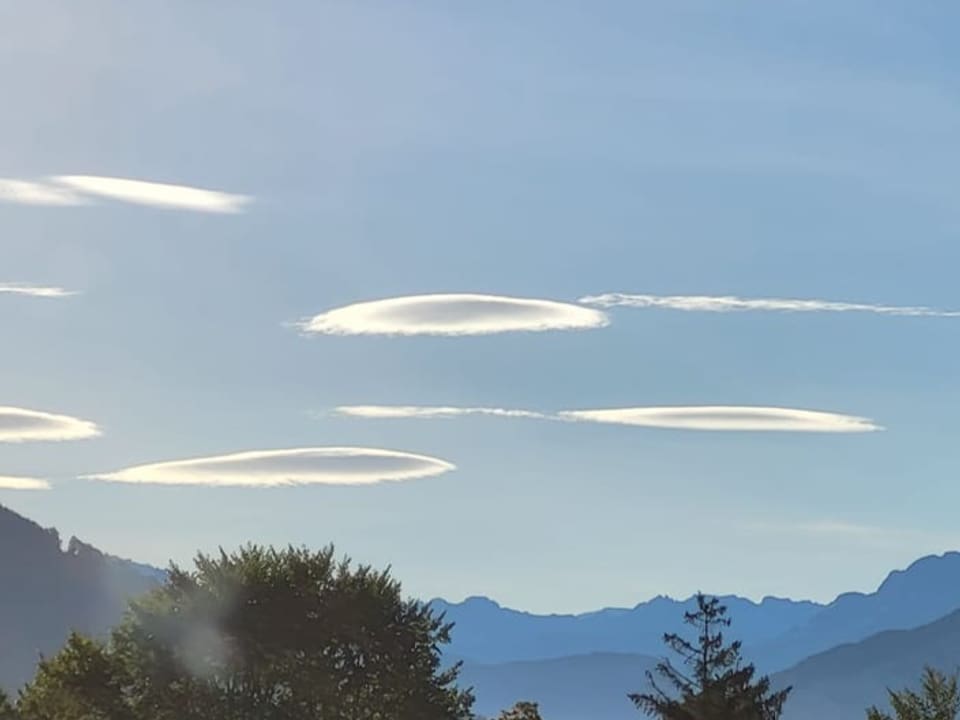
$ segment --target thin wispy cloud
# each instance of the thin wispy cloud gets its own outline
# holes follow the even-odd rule
[[[669,309],[678,311],[723,313],[736,312],[824,312],[843,313],[854,312],[913,317],[960,317],[960,311],[939,309],[922,306],[901,306],[833,301],[817,299],[759,298],[744,298],[735,296],[653,295],[610,293],[580,298],[579,303],[603,308],[622,307]]]
[[[534,411],[485,407],[412,406],[352,405],[335,407],[335,412],[340,415],[353,417],[373,419],[389,419],[418,418],[425,419],[448,418],[466,416],[490,416],[508,418],[543,419],[554,419],[550,415]]]
[[[78,293],[58,287],[40,286],[31,285],[20,283],[0,283],[0,294],[8,294],[25,296],[43,298],[62,298],[75,295]]]
[[[557,414],[562,418],[575,421],[682,430],[759,432],[768,431],[795,432],[850,433],[879,431],[883,428],[866,418],[837,413],[788,408],[753,406],[680,406],[676,407],[635,407],[589,410],[563,411]]]
[[[731,431],[751,432],[764,431],[841,433],[871,432],[884,429],[870,419],[838,413],[789,408],[746,406],[710,406],[634,407],[559,411],[555,414],[529,410],[476,407],[363,405],[338,406],[334,411],[340,415],[369,419],[450,418],[475,415],[573,422],[585,422],[678,430]]]
[[[268,487],[306,485],[366,485],[384,482],[410,480],[440,475],[455,469],[455,465],[439,458],[399,451],[357,447],[319,447],[283,450],[259,450],[219,456],[156,463],[127,468],[119,471],[85,476],[91,479],[117,483],[238,487]]]
[[[329,311],[300,322],[299,326],[306,334],[352,335],[444,335],[448,336],[481,335],[509,332],[589,329],[606,326],[610,321],[605,313],[573,304],[547,300],[478,294],[432,294],[400,297],[357,303]]]
[[[806,542],[823,542],[835,545],[855,544],[885,548],[910,547],[920,545],[932,548],[938,547],[943,550],[955,547],[958,539],[957,533],[949,533],[932,530],[875,525],[826,518],[805,520],[785,519],[761,522],[746,520],[736,525],[739,529],[750,534],[762,534],[770,537],[793,538]]]
[[[6,476],[0,475],[0,490],[49,490],[50,486],[49,482],[43,479],[13,476]]]
[[[73,206],[89,204],[99,198],[143,206],[208,213],[231,214],[243,212],[252,201],[250,196],[190,186],[155,182],[145,180],[85,175],[59,175],[40,180],[0,179],[0,202],[44,206]]]
[[[0,443],[15,443],[41,441],[60,441],[85,439],[99,436],[102,432],[94,422],[65,415],[14,407],[0,407]]]

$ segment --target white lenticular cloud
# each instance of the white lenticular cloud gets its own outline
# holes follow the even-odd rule
[[[883,428],[866,418],[828,412],[772,407],[734,406],[682,406],[678,407],[634,407],[610,409],[563,411],[558,416],[569,421],[601,423],[669,429],[715,431],[774,431],[797,432],[848,433],[879,431]]]
[[[8,179],[0,178],[0,202],[28,205],[47,206],[75,206],[85,204],[86,200],[77,193],[66,187],[62,187],[49,183],[15,179]]]
[[[300,323],[302,331],[311,334],[352,335],[444,335],[448,336],[481,335],[508,332],[586,329],[606,326],[610,322],[605,313],[572,304],[546,300],[477,294],[431,294],[391,298],[353,304],[326,312]]]
[[[0,475],[0,490],[46,490],[50,489],[50,485],[48,481],[41,479],[24,477],[8,476],[4,476]]]
[[[110,473],[90,475],[86,478],[111,482],[141,484],[252,487],[269,487],[317,484],[326,485],[366,485],[390,481],[401,481],[435,476],[454,470],[456,465],[434,457],[384,449],[353,447],[319,447],[283,450],[250,451],[220,456],[157,463],[133,467]]]
[[[133,179],[84,175],[61,175],[39,180],[11,179],[0,178],[0,202],[40,206],[76,206],[89,204],[98,198],[102,198],[139,205],[199,212],[229,214],[242,212],[252,200],[250,196],[188,186]]]
[[[0,443],[15,443],[37,441],[60,441],[86,439],[99,436],[101,432],[95,423],[69,416],[13,407],[0,407]]]
[[[193,187],[152,182],[140,180],[95,176],[66,175],[53,178],[54,181],[78,193],[103,197],[124,202],[157,207],[170,208],[212,213],[237,213],[242,211],[252,198],[246,196]]]
[[[544,419],[553,419],[549,415],[535,411],[482,407],[409,406],[357,405],[338,406],[335,410],[339,415],[372,419],[393,419],[414,418],[429,419],[468,416],[491,416],[509,418]]]
[[[77,294],[74,292],[57,287],[51,287],[35,286],[17,283],[0,283],[0,294],[8,294],[44,298],[60,298],[67,297]]]
[[[641,308],[656,308],[695,312],[709,312],[718,313],[756,311],[779,312],[861,312],[885,315],[919,317],[960,317],[960,311],[938,309],[921,306],[896,306],[830,301],[818,299],[744,298],[733,296],[669,296],[611,293],[584,297],[578,301],[583,304],[606,308],[619,306]]]

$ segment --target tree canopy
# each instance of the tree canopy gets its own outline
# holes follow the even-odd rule
[[[522,701],[516,703],[513,707],[501,713],[497,720],[542,720],[537,703]]]
[[[292,548],[281,551],[250,546],[234,554],[198,555],[193,572],[172,567],[165,585],[132,604],[125,620],[103,644],[74,635],[60,654],[42,662],[35,679],[23,691],[19,705],[24,720],[409,720],[467,720],[473,697],[455,686],[460,666],[442,668],[439,647],[448,642],[451,626],[420,602],[403,599],[400,586],[389,574],[335,559],[333,547],[317,552]]]
[[[661,661],[655,669],[665,687],[658,683],[652,672],[646,672],[651,691],[644,693],[634,693],[629,696],[637,707],[648,715],[666,720],[777,720],[791,688],[771,692],[769,677],[754,678],[756,669],[750,664],[744,664],[741,658],[739,640],[726,645],[722,630],[731,624],[724,607],[716,597],[709,598],[698,592],[696,597],[697,609],[684,614],[684,621],[698,630],[696,640],[690,641],[676,634],[666,634],[663,641],[683,662],[684,668],[678,668],[668,659]]]
[[[906,689],[898,692],[889,691],[889,699],[896,720],[955,720],[960,709],[960,693],[957,675],[948,676],[928,666],[924,671],[921,692]],[[867,709],[867,720],[894,720],[889,714],[881,711],[875,707]]]

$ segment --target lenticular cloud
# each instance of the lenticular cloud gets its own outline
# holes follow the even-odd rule
[[[671,429],[719,431],[776,431],[799,432],[850,433],[878,431],[883,429],[869,419],[836,413],[788,408],[741,406],[684,406],[680,407],[634,407],[610,409],[567,411],[559,413],[560,418],[572,421],[601,423]]]
[[[611,293],[584,297],[578,301],[583,304],[606,308],[620,306],[642,308],[656,308],[695,312],[708,312],[719,313],[753,311],[782,312],[860,312],[887,315],[917,317],[960,317],[960,311],[942,310],[921,306],[894,306],[809,299],[761,298],[750,299],[733,296],[669,296]]]
[[[0,178],[0,202],[41,206],[73,206],[89,204],[98,197],[138,205],[210,213],[238,213],[243,211],[252,199],[248,196],[195,187],[133,179],[84,175],[61,175],[48,178],[42,181]]]
[[[434,457],[384,449],[349,447],[321,447],[284,450],[253,451],[219,456],[167,462],[137,466],[111,473],[91,475],[86,477],[103,481],[138,484],[265,487],[318,484],[327,485],[365,485],[389,481],[402,481],[439,475],[456,469],[453,464]]]
[[[466,416],[489,416],[509,418],[544,419],[552,419],[551,416],[536,411],[483,407],[414,406],[354,405],[336,407],[335,411],[340,415],[372,419],[388,419],[419,418],[423,419],[446,418]]]
[[[45,480],[34,478],[10,476],[4,476],[0,475],[0,490],[46,490],[50,489],[50,484]]]
[[[16,283],[0,283],[0,294],[8,294],[44,298],[62,298],[77,294],[76,293],[57,287],[48,287],[38,286]]]
[[[13,443],[36,441],[59,441],[85,439],[100,436],[100,431],[95,423],[69,416],[13,407],[0,407],[0,442]]]
[[[242,211],[251,199],[246,196],[187,186],[160,183],[129,179],[93,176],[56,176],[53,180],[81,194],[93,195],[136,204],[213,213],[236,213]]]
[[[683,430],[729,431],[767,431],[845,433],[878,431],[884,429],[867,418],[837,413],[789,408],[740,406],[627,407],[623,408],[562,411],[552,414],[528,410],[476,407],[349,405],[336,407],[337,414],[370,419],[451,418],[475,415],[573,422],[585,422]]]
[[[304,332],[311,334],[352,335],[444,335],[448,336],[481,335],[508,332],[586,329],[606,326],[609,321],[605,313],[571,304],[547,300],[476,294],[433,294],[401,297],[358,303],[332,310],[304,321],[300,326]]]

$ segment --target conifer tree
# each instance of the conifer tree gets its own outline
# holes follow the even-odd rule
[[[675,634],[665,634],[664,643],[683,660],[683,667],[678,668],[668,658],[657,664],[655,672],[660,678],[660,684],[651,671],[646,673],[651,692],[630,694],[630,698],[639,709],[648,715],[663,720],[778,720],[790,688],[772,693],[768,676],[755,679],[755,667],[751,664],[744,664],[740,655],[741,643],[737,641],[725,644],[723,629],[731,624],[724,607],[718,599],[698,593],[696,597],[697,610],[684,613],[685,622],[697,629],[697,638],[693,642]]]
[[[960,709],[960,692],[957,675],[948,676],[927,666],[924,671],[922,689],[920,693],[907,689],[899,692],[889,691],[889,698],[896,720],[955,720]],[[891,716],[872,706],[867,712],[867,720],[892,720]]]

